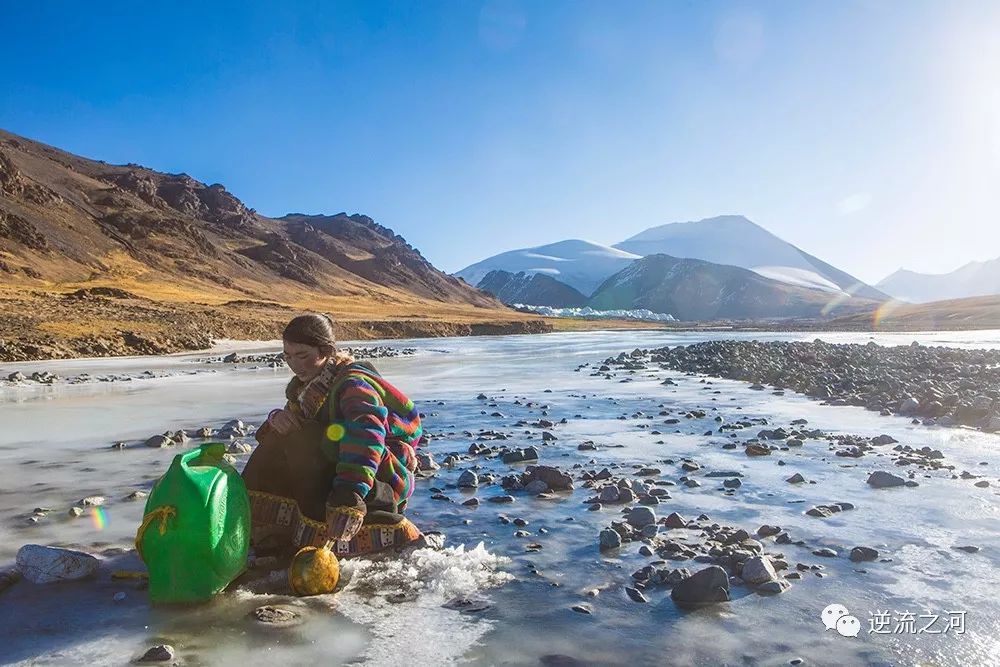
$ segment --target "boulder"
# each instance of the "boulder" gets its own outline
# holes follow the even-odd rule
[[[42,584],[82,579],[94,575],[100,567],[100,561],[92,555],[77,551],[61,548],[30,544],[21,547],[16,556],[17,569],[25,579],[37,584]]]
[[[696,607],[730,600],[729,591],[729,578],[725,570],[717,565],[712,565],[701,570],[677,583],[671,591],[671,598],[679,607]]]
[[[905,485],[906,480],[903,478],[888,472],[882,471],[875,471],[868,476],[867,483],[875,488],[890,488]]]

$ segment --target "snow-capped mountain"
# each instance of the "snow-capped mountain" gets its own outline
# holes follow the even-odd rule
[[[614,246],[618,249],[642,256],[665,254],[675,257],[699,259],[718,264],[737,266],[748,269],[762,276],[788,284],[830,292],[844,292],[865,298],[886,299],[886,295],[846,273],[803,251],[742,216],[726,215],[693,222],[672,223],[650,228]]]
[[[875,287],[898,299],[918,303],[978,296],[1000,294],[1000,258],[983,262],[971,262],[949,273],[943,274],[923,274],[904,269],[900,269],[878,283]]]
[[[547,275],[588,296],[608,277],[640,257],[629,252],[587,241],[573,239],[536,247],[514,250],[502,253],[469,266],[454,274],[475,287],[492,271],[499,270],[514,274],[521,272]]]

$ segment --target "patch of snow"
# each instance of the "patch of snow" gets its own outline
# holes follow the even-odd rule
[[[542,306],[518,304],[513,304],[513,307],[528,309],[539,314],[550,317],[570,317],[596,319],[630,319],[648,321],[677,321],[671,314],[655,313],[647,309],[619,310],[596,310],[590,307],[576,308],[555,308],[547,306]]]
[[[839,286],[816,272],[800,268],[785,266],[756,266],[749,269],[764,277],[788,284],[831,292],[844,292]]]

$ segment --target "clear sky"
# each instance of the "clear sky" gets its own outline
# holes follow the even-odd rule
[[[451,272],[500,251],[578,237],[610,245],[653,225],[740,213],[811,253],[872,283],[901,266],[928,272],[946,272],[970,260],[1000,257],[1000,2],[848,0],[617,2],[558,1],[126,3],[0,2],[3,66],[0,70],[0,127],[88,157],[189,174],[205,182],[219,182],[263,214],[360,212],[397,231],[440,268]]]

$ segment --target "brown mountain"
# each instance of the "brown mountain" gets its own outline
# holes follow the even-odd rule
[[[0,316],[0,359],[178,349],[204,344],[207,331],[218,337],[276,337],[291,310],[315,309],[330,312],[342,322],[340,336],[407,335],[461,333],[477,329],[543,330],[547,326],[539,319],[510,311],[493,297],[437,270],[400,236],[363,215],[289,215],[276,219],[260,215],[219,184],[207,185],[185,174],[165,174],[134,164],[119,166],[84,158],[0,130]],[[147,338],[147,348],[122,341]],[[87,305],[102,304],[96,312]]]

